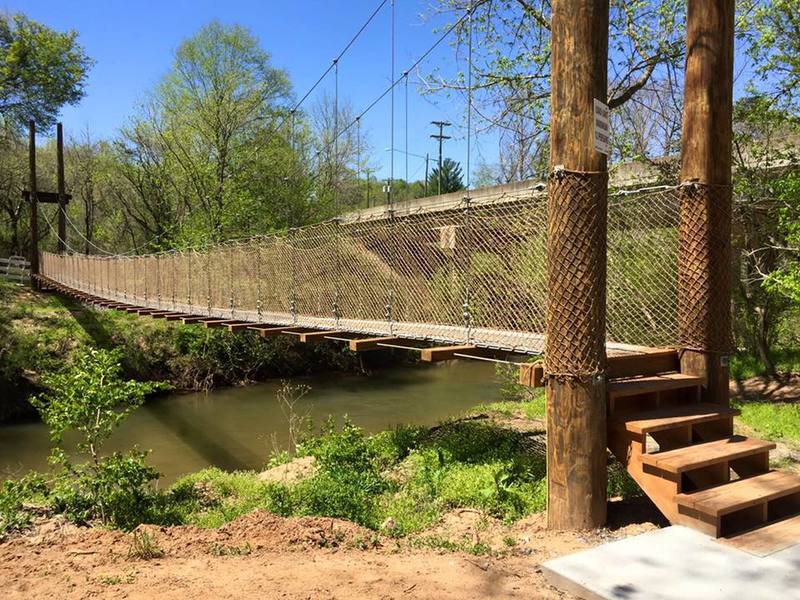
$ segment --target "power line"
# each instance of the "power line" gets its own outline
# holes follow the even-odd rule
[[[333,69],[340,59],[344,56],[389,0],[382,0],[359,29],[331,63],[297,103],[291,108],[288,115],[284,117],[276,128],[279,129],[285,124],[286,120],[289,116],[293,116],[303,103],[316,89]]]
[[[442,34],[423,54],[419,56],[415,62],[410,65],[407,71],[411,72],[423,62],[450,34],[450,33],[468,19],[468,13],[466,13],[447,28]],[[373,100],[370,104],[339,132],[339,136],[343,135],[347,132],[362,118],[391,92],[403,80],[402,76],[395,80]],[[330,146],[331,141],[325,146]],[[484,0],[482,3],[488,1]]]

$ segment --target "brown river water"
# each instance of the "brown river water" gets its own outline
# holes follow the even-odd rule
[[[107,451],[135,446],[153,451],[149,461],[163,474],[162,484],[168,484],[184,474],[214,465],[227,470],[262,468],[273,448],[285,448],[288,443],[287,420],[274,396],[281,382],[272,381],[245,387],[219,389],[208,393],[174,394],[151,400],[134,414],[108,441]],[[310,386],[311,390],[297,405],[296,412],[309,415],[318,426],[329,414],[340,420],[346,414],[357,425],[369,432],[377,432],[399,424],[431,425],[450,416],[456,416],[478,404],[499,399],[499,385],[492,364],[475,361],[453,361],[430,366],[421,365],[380,370],[369,376],[333,374],[292,380]],[[20,476],[31,469],[46,470],[50,444],[46,428],[41,422],[0,426],[0,479]]]

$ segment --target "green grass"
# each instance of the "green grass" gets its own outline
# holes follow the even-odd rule
[[[285,516],[315,515],[348,519],[378,532],[389,518],[394,524],[387,534],[402,537],[422,531],[438,522],[446,511],[461,508],[477,508],[487,515],[509,523],[546,508],[545,459],[541,434],[513,431],[490,422],[450,421],[430,430],[414,427],[402,427],[370,436],[348,422],[338,429],[329,423],[321,434],[302,443],[298,454],[314,456],[318,470],[315,475],[295,484],[268,483],[259,480],[254,472],[229,473],[213,468],[189,475],[175,484],[169,492],[182,522],[208,527],[217,527],[258,507]],[[608,491],[610,496],[628,496],[640,493],[638,487],[618,465],[610,465]]]
[[[735,407],[741,410],[741,421],[758,432],[761,436],[774,441],[784,441],[800,447],[800,404],[790,403],[746,402],[744,403],[735,403]]]
[[[490,403],[480,404],[470,411],[472,413],[483,413],[510,418],[522,417],[527,419],[536,420],[544,420],[546,415],[546,408],[544,394],[530,401],[520,401],[506,400]]]
[[[740,352],[731,356],[729,369],[731,378],[740,381],[763,375],[767,372],[763,363],[758,357],[751,353],[747,352]],[[800,348],[779,348],[772,351],[772,358],[775,363],[776,369],[779,373],[789,374],[796,373],[800,373]]]

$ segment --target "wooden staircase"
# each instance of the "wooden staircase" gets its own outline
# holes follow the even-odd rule
[[[730,407],[702,402],[704,379],[680,373],[678,354],[672,350],[660,350],[648,355],[609,357],[608,410],[608,445],[612,452],[671,523],[689,526],[716,537],[727,537],[800,514],[800,475],[769,470],[769,454],[776,444],[733,434],[733,417],[739,413]]]

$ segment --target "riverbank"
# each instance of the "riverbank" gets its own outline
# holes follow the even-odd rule
[[[323,428],[321,434],[302,439],[293,455],[277,454],[266,471],[227,472],[211,468],[185,477],[166,490],[151,517],[165,517],[175,525],[139,525],[131,533],[73,524],[43,505],[34,511],[30,528],[11,534],[0,545],[0,572],[8,598],[59,596],[185,597],[195,593],[220,598],[271,597],[280,593],[285,598],[329,597],[438,598],[526,597],[535,589],[541,598],[568,598],[547,585],[536,566],[544,560],[607,541],[648,530],[662,524],[657,512],[617,468],[612,468],[609,492],[613,497],[608,528],[582,534],[547,531],[544,512],[544,421],[508,415],[487,405],[460,418],[445,421],[431,427],[399,427],[370,436],[352,425]],[[539,395],[531,402],[518,403],[522,413],[541,416]]]
[[[0,571],[8,598],[42,597],[56,594],[65,597],[178,598],[193,594],[220,598],[267,597],[280,594],[287,598],[329,597],[438,598],[529,597],[534,589],[540,598],[571,598],[548,586],[537,567],[541,562],[613,539],[641,533],[666,524],[652,504],[614,463],[610,466],[608,527],[593,531],[577,533],[547,531],[544,510],[544,405],[541,392],[529,390],[525,400],[493,402],[430,427],[400,427],[370,435],[351,425],[324,427],[320,434],[301,438],[294,454],[276,453],[266,470],[228,472],[213,468],[190,474],[158,494],[150,512],[132,523],[130,532],[70,522],[37,497],[18,497],[18,509],[27,511],[31,521],[0,544]],[[780,460],[797,460],[790,452]]]
[[[58,295],[38,293],[26,288],[0,281],[0,423],[37,417],[28,400],[30,396],[41,391],[42,374],[56,371],[72,361],[74,356],[89,348],[120,349],[123,355],[122,367],[126,377],[140,381],[164,381],[174,390],[192,391],[245,384],[272,378],[289,377],[318,372],[356,372],[365,368],[359,357],[336,344],[300,344],[285,336],[263,339],[251,332],[231,335],[221,330],[182,325],[109,310],[97,310]]]

